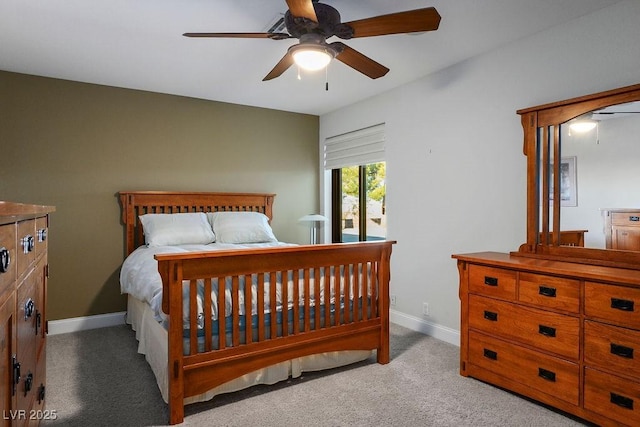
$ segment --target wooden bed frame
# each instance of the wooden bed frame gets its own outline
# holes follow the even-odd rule
[[[349,350],[376,350],[377,362],[383,364],[389,363],[389,287],[392,240],[337,244],[289,246],[283,247],[156,255],[163,284],[163,311],[169,315],[168,339],[169,413],[171,424],[181,423],[184,418],[184,398],[197,395],[247,373],[288,360],[325,352]],[[258,211],[271,218],[274,194],[179,192],[120,192],[127,255],[145,242],[138,216],[148,213],[211,212],[222,211]],[[182,294],[183,281],[189,281],[194,296],[198,278],[205,283],[205,319],[211,316],[211,278],[231,280],[233,300],[231,339],[225,329],[225,322],[219,322],[219,342],[216,349],[212,343],[212,323],[204,322],[204,351],[198,348],[195,297],[190,302],[189,349],[184,349],[182,314],[183,307]],[[293,301],[303,299],[305,303],[288,308],[283,304],[281,325],[266,321],[269,313],[257,313],[257,327],[239,328],[238,293],[245,292],[246,312],[251,312],[251,288],[238,286],[243,279],[252,275],[258,278],[257,307],[263,307],[265,286],[270,295],[271,313],[276,313],[275,288],[264,281],[265,273],[274,278],[275,273],[294,274],[304,286],[303,297],[294,286]],[[344,301],[352,301],[340,311],[323,310],[331,305],[329,298],[329,285],[325,280],[324,296],[321,300],[321,284],[309,278],[322,276],[329,277],[344,290]],[[223,295],[218,304],[220,319],[225,318]],[[364,271],[370,274],[343,275],[342,271]],[[318,295],[319,305],[309,302],[312,295]],[[287,288],[283,286],[283,300],[287,300]]]

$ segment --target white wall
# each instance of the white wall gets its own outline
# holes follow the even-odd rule
[[[562,141],[562,156],[576,156],[577,207],[561,207],[561,229],[586,229],[585,247],[605,248],[604,220],[602,214],[602,208],[640,208],[640,180],[638,159],[640,159],[640,114],[628,117],[604,120],[599,123],[598,128],[584,134],[564,135]]]
[[[391,292],[397,296],[392,318],[450,341],[459,329],[458,273],[451,254],[490,250],[506,252],[516,250],[525,239],[525,158],[522,152],[522,131],[516,110],[545,103],[633,84],[640,83],[640,1],[628,0],[566,24],[506,46],[381,95],[322,116],[320,122],[320,146],[326,137],[382,122],[386,122],[387,140],[387,178],[388,238],[399,241],[393,250]],[[431,315],[422,317],[422,302],[429,302]],[[329,196],[326,178],[320,193]]]

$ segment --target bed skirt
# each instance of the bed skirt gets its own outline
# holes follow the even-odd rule
[[[212,389],[202,394],[185,398],[184,404],[208,401],[217,395],[241,390],[259,384],[272,384],[292,378],[298,377],[304,372],[316,371],[334,368],[358,362],[368,358],[375,352],[355,350],[351,351],[330,352],[312,355],[283,362],[249,373]],[[145,355],[146,359],[155,375],[163,400],[168,403],[168,379],[167,375],[168,357],[168,338],[166,329],[154,319],[153,311],[149,305],[128,294],[127,323],[131,325],[136,334],[136,338],[139,342],[138,352]]]

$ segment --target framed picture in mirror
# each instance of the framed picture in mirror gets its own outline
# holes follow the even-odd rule
[[[573,207],[577,206],[577,184],[576,161],[576,156],[570,157],[562,157],[560,164],[560,190],[561,206]],[[551,182],[549,199],[553,201],[554,196],[553,183],[554,181],[552,176]]]

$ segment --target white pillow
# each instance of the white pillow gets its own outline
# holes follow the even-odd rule
[[[276,242],[277,240],[268,222],[268,217],[262,213],[256,212],[209,212],[207,215],[216,236],[216,241],[220,243],[232,243],[236,244],[249,243]]]
[[[157,214],[147,214],[139,216],[139,218],[144,230],[145,240],[147,246],[155,246],[189,244],[208,244],[215,241],[215,235],[204,213],[201,212],[197,213]]]

